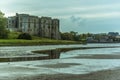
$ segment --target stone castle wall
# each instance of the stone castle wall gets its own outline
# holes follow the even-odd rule
[[[34,35],[47,38],[56,39],[60,39],[60,35],[59,24],[60,26],[59,21],[59,19],[53,19],[50,17],[43,17],[39,18],[38,16],[33,16],[26,14],[16,14],[16,16],[8,17],[8,24],[7,28],[11,31],[17,31],[32,34],[30,35]]]

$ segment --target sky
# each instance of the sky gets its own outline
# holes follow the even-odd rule
[[[75,31],[79,33],[102,33],[115,32],[119,32],[120,34],[120,0],[4,0],[0,2],[0,10],[4,13],[7,18],[9,16],[13,16],[17,13],[21,13],[33,15],[40,16],[47,16],[60,19],[60,31],[63,32]]]

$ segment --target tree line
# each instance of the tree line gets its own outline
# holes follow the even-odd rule
[[[87,33],[89,34],[78,34],[78,32],[71,31],[69,32],[61,33],[61,38],[62,40],[66,40],[79,41],[86,41],[86,38],[91,34]]]

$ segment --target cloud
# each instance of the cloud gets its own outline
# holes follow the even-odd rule
[[[94,18],[84,19],[80,17],[76,16],[72,16],[72,19],[71,17],[66,19],[62,19],[61,22],[61,31],[64,32],[73,31],[73,30],[80,33],[89,33],[87,32],[94,33],[102,33],[113,32],[111,31],[115,32],[114,31],[120,32],[120,26],[119,28],[120,24],[119,20],[120,22],[120,17],[116,17],[104,18]],[[80,25],[78,24],[76,23],[80,23]],[[80,20],[81,19],[83,20]],[[76,21],[73,21],[74,20]]]
[[[83,14],[79,15],[85,18],[107,18],[116,17],[120,17],[120,12],[107,12],[105,13],[100,13],[88,14]]]
[[[82,17],[71,16],[70,18],[71,22],[75,24],[76,26],[80,26],[85,25],[82,23],[85,23],[85,19],[81,18]]]
[[[99,13],[115,12],[119,10],[120,10],[120,6],[119,2],[120,2],[119,0],[113,1],[115,0],[102,0],[98,1],[94,0],[84,0],[86,1],[80,0],[58,0],[60,1],[54,0],[51,1],[47,0],[33,0],[35,1],[31,0],[11,0],[13,1],[7,0],[9,1],[5,0],[1,2],[8,5],[3,6],[7,9],[3,9],[3,10],[6,14],[8,16],[14,13],[15,14],[17,12],[25,13],[29,13],[35,15],[42,16],[40,15],[50,16],[54,16],[52,17],[56,16],[65,17],[63,18],[69,17],[73,15],[82,15],[84,17],[91,18],[95,13],[95,15],[99,14],[100,15]],[[98,16],[93,16],[94,18]],[[91,15],[88,15],[89,14]]]
[[[48,16],[56,18],[59,18],[61,23],[61,30],[64,31],[69,31],[74,30],[78,32],[86,32],[90,31],[91,32],[104,31],[116,30],[120,29],[118,26],[120,25],[120,0],[5,0],[0,2],[0,7],[1,9],[6,15],[7,16],[15,15],[16,12],[21,13],[23,13],[40,16]]]

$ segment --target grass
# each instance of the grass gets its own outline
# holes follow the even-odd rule
[[[26,40],[12,39],[0,39],[0,45],[3,46],[8,45],[6,46],[12,45],[10,46],[14,45],[12,46],[17,45],[49,45],[53,44],[51,45],[62,44],[76,44],[81,42],[69,41],[61,40],[57,40],[43,39],[38,39],[34,40],[36,39],[32,40]]]
[[[20,33],[21,32],[10,32],[9,35],[8,39],[0,39],[0,46],[25,46],[29,45],[27,46],[32,45],[52,45],[65,44],[80,44],[81,42],[72,41],[62,40],[54,40],[46,38],[36,37],[38,36],[32,36],[32,40],[27,40],[17,39],[17,38]]]
[[[8,39],[15,39],[19,36],[18,35],[22,34],[19,32],[10,32],[8,35]]]

